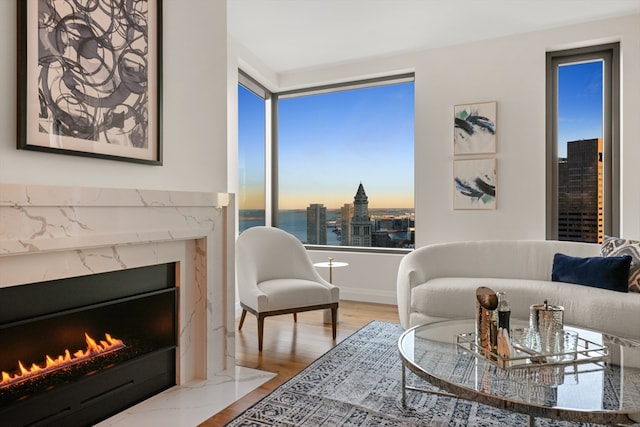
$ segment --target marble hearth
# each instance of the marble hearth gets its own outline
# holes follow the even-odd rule
[[[233,393],[225,392],[225,399],[213,410],[210,402],[216,399],[216,387],[222,383],[231,385],[238,397],[271,377],[258,371],[244,370],[235,367],[234,319],[235,315],[234,238],[234,200],[231,194],[148,190],[42,186],[38,185],[0,184],[0,287],[16,286],[62,278],[73,277],[162,263],[177,262],[179,292],[177,386],[141,404],[138,412],[146,413],[146,422],[150,411],[160,412],[163,421],[153,425],[195,425],[225,406]],[[126,425],[136,417],[136,411],[132,410],[108,420],[107,425]],[[184,413],[194,413],[194,405],[199,405],[198,418],[184,419]],[[213,392],[201,393],[203,388],[214,387]],[[245,384],[246,391],[238,389],[238,383]],[[181,411],[180,406],[189,406],[189,411]],[[167,410],[173,410],[175,419],[168,415]]]

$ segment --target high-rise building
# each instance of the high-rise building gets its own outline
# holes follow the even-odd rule
[[[354,212],[351,221],[351,246],[359,246],[368,247],[372,246],[372,226],[368,210],[368,198],[361,182],[354,197]]]
[[[326,209],[323,204],[311,204],[307,209],[307,243],[312,244],[326,245],[327,244]]]
[[[354,210],[354,205],[350,203],[342,205],[344,206],[341,209],[341,217],[340,230],[341,230],[340,237],[342,246],[347,246],[351,245],[351,220],[353,216]]]
[[[565,240],[596,243],[602,241],[604,230],[603,203],[603,144],[601,138],[573,141],[567,142],[567,158],[559,158],[558,171],[558,240]]]

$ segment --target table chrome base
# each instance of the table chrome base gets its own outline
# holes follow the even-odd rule
[[[444,391],[434,390],[411,386],[407,386],[406,381],[406,374],[407,372],[406,363],[403,359],[402,364],[402,404],[403,408],[407,408],[406,402],[407,390],[414,391],[424,393],[432,394],[445,397],[458,398],[456,395]],[[535,417],[528,414],[522,414],[527,416],[528,423],[527,424],[528,427],[535,427]]]

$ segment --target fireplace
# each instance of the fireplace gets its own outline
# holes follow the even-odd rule
[[[0,353],[0,369],[9,379],[0,384],[0,419],[8,425],[86,425],[95,423],[176,384],[177,308],[176,265],[169,263],[0,289],[0,341],[3,349]],[[52,359],[90,347],[91,339],[104,342],[97,350],[80,352],[78,357],[68,357],[66,362],[46,368],[45,355]],[[41,370],[26,373],[17,366],[18,360],[28,367],[35,363]],[[114,338],[108,341],[106,334]]]
[[[161,344],[141,356],[136,372],[150,368],[152,359],[170,361],[166,378],[150,394],[167,387],[178,389],[197,380],[206,380],[234,366],[235,277],[233,271],[235,226],[233,212],[233,196],[225,193],[45,186],[0,183],[0,300],[30,300],[11,294],[32,288],[39,297],[22,307],[2,305],[0,316],[0,334],[12,335],[11,354],[5,354],[5,337],[0,335],[0,371],[15,371],[18,359],[27,364],[40,361],[45,353],[54,357],[63,353],[67,347],[72,351],[86,347],[84,332],[96,339],[104,339],[105,333],[122,340],[130,350],[130,335],[142,322],[131,314],[151,310],[165,312],[164,306],[173,306],[173,318],[160,317],[144,327],[149,338]],[[85,292],[89,287],[82,279],[91,277],[99,281],[111,274],[134,272],[156,265],[172,265],[173,272],[161,275],[171,277],[170,284],[129,293],[108,295],[102,294],[113,285],[96,286],[100,291]],[[28,345],[34,355],[19,354],[23,333],[15,331],[38,322],[48,323],[48,333],[32,333],[41,336],[63,336],[66,343],[42,344]],[[113,375],[96,401],[107,398],[111,394],[120,396],[129,392],[128,381]],[[91,374],[72,382],[75,388],[100,374],[102,370],[91,370]],[[126,361],[108,366],[112,373],[124,369],[135,361]],[[56,291],[56,286],[67,286],[68,279],[81,291]],[[42,302],[61,304],[55,309],[60,315],[51,314],[50,308],[39,307]],[[90,312],[88,325],[80,327],[76,317]],[[16,406],[42,397],[22,398],[5,407]],[[148,299],[150,308],[141,309],[136,305]],[[105,327],[102,318],[116,319]],[[122,407],[114,404],[112,413]],[[113,309],[117,313],[100,314]],[[64,322],[67,326],[56,326],[57,322]],[[55,388],[65,389],[67,383]]]

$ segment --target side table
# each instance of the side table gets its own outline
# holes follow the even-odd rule
[[[333,257],[328,257],[329,262],[320,262],[312,264],[316,267],[325,268],[329,268],[329,283],[333,284],[332,274],[333,268],[344,267],[348,266],[349,264],[345,262],[339,262],[333,261]]]
[[[334,261],[332,257],[328,257],[328,262],[323,262],[313,263],[314,267],[321,268],[329,268],[329,283],[333,284],[333,277],[332,273],[334,268],[345,267],[350,264],[343,262]],[[323,323],[331,323],[331,310],[324,310],[323,315]]]

